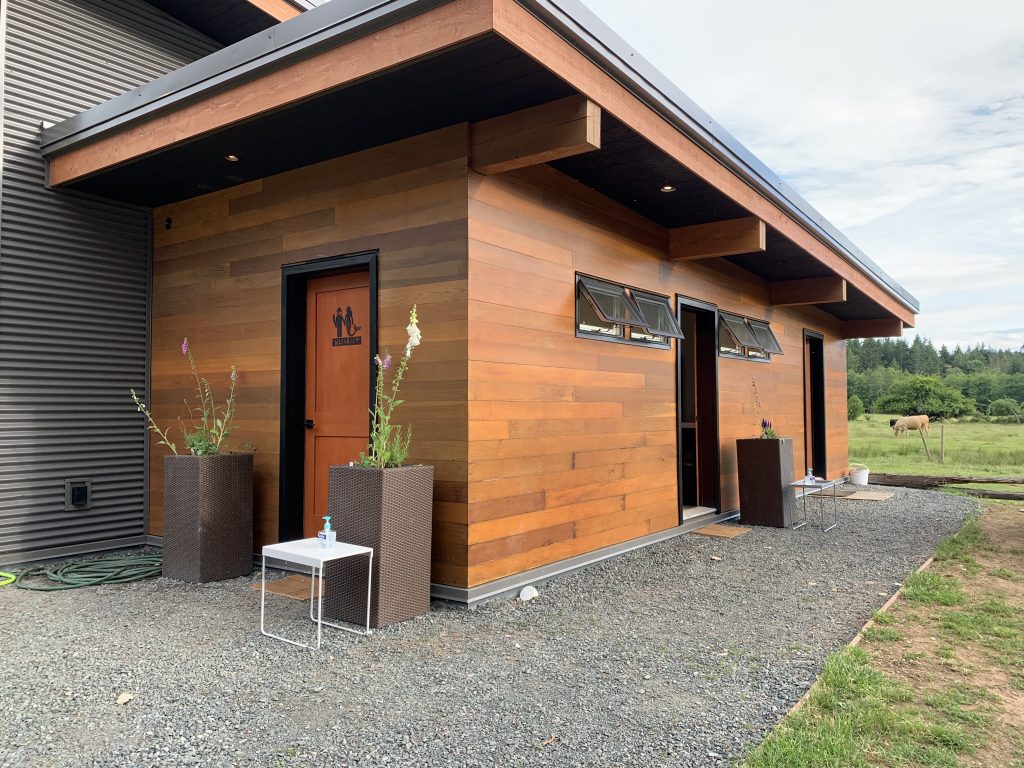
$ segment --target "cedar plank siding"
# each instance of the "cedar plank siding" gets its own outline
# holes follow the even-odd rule
[[[666,259],[668,231],[546,166],[486,177],[467,170],[467,128],[464,124],[157,209],[154,213],[153,404],[158,422],[174,418],[191,385],[179,351],[182,336],[189,335],[203,372],[222,393],[233,361],[241,372],[235,445],[256,444],[256,542],[277,540],[281,297],[281,265],[378,248],[380,347],[402,347],[408,307],[418,302],[424,337],[404,385],[401,421],[415,425],[411,459],[436,465],[433,581],[459,587],[469,587],[677,525],[676,412],[676,352],[575,338],[574,273],[588,273],[675,298],[676,293],[715,303],[721,309],[769,320],[786,353],[767,363],[719,358],[720,426],[723,507],[738,507],[734,440],[756,434],[750,379],[757,378],[764,413],[793,441],[797,471],[803,469],[803,329],[824,332],[830,476],[846,472],[845,350],[837,320],[814,307],[770,308],[766,282],[720,259],[674,265]],[[162,450],[152,444],[150,533],[161,535]]]
[[[803,329],[825,333],[829,475],[845,474],[847,461],[845,343],[839,339],[839,322],[816,308],[771,308],[766,283],[721,259],[672,265],[667,259],[667,231],[550,168],[540,167],[499,175],[471,174],[469,213],[469,434],[469,581],[471,586],[678,525],[676,454],[676,352],[575,337],[574,279],[576,271],[668,295],[681,294],[717,304],[720,309],[769,320],[786,353],[769,363],[719,358],[722,499],[725,510],[738,508],[735,439],[757,434],[750,381],[756,378],[765,416],[785,435],[793,437],[796,468],[804,464]]]
[[[152,381],[154,418],[161,424],[175,419],[193,387],[180,350],[182,337],[189,336],[201,371],[224,398],[231,364],[239,366],[237,429],[230,442],[239,450],[246,442],[256,445],[255,545],[278,541],[281,290],[281,265],[379,248],[379,346],[397,353],[405,343],[409,308],[417,302],[424,336],[404,384],[401,419],[416,426],[410,460],[435,465],[435,581],[458,585],[466,582],[465,527],[467,429],[466,308],[466,125],[462,125],[340,158],[154,210]],[[150,534],[162,535],[162,463],[166,450],[152,442],[150,469]],[[174,224],[168,231],[162,223],[169,216]]]

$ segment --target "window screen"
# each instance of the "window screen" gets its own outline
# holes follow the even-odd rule
[[[648,328],[648,324],[642,312],[627,292],[623,286],[579,275],[579,290],[592,305],[598,316],[610,323],[633,325]]]
[[[741,347],[759,347],[761,346],[743,317],[723,312],[720,315],[720,322],[725,324],[733,337]]]
[[[774,354],[784,354],[782,349],[768,323],[763,321],[752,319],[748,321],[751,329],[758,342],[758,346],[767,353]]]
[[[672,310],[667,297],[648,293],[633,289],[632,295],[648,322],[648,326],[651,332],[661,337],[684,338]]]
[[[767,362],[773,354],[783,354],[781,347],[769,325],[766,321],[750,319],[722,311],[719,315],[719,351],[721,355],[747,358]]]
[[[585,334],[615,338],[624,338],[624,325],[610,322],[599,316],[589,300],[577,297],[577,323],[578,331]],[[582,289],[577,293],[582,294]]]

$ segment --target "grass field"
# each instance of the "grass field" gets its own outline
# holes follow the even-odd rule
[[[890,415],[871,414],[849,423],[849,460],[867,465],[872,472],[898,474],[995,476],[1024,476],[1024,425],[972,423],[945,423],[945,462],[940,464],[940,424],[933,424],[927,441],[933,459],[928,461],[919,435],[915,431],[897,438],[889,426]]]

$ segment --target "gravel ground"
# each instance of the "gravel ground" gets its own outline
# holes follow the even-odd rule
[[[160,579],[134,584],[45,594],[0,588],[0,678],[6,711],[0,722],[0,766],[145,766],[153,765],[314,766],[727,766],[746,753],[809,687],[827,654],[841,646],[976,505],[969,499],[931,492],[895,490],[896,498],[886,503],[841,500],[840,527],[826,535],[812,525],[797,531],[758,528],[732,541],[691,534],[644,549],[544,585],[531,603],[500,599],[472,611],[437,603],[429,616],[376,632],[368,639],[326,629],[324,650],[314,654],[259,635],[259,595],[242,579],[207,585],[185,585]],[[306,603],[275,597],[267,604],[284,632],[309,632]],[[135,694],[127,704],[115,703],[122,693]]]

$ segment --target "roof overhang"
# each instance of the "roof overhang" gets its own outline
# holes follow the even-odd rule
[[[408,84],[416,69],[435,67],[432,83],[437,83],[443,62],[472,55],[506,77],[531,83],[529,91],[480,103],[474,115],[453,105],[448,115],[432,115],[435,121],[475,121],[578,92],[604,111],[606,137],[618,131],[622,142],[606,142],[602,151],[552,163],[557,168],[604,192],[601,159],[633,142],[633,152],[648,159],[652,168],[685,176],[717,202],[706,210],[707,222],[748,216],[760,221],[767,232],[766,253],[726,254],[727,259],[773,282],[832,277],[849,283],[845,317],[840,302],[816,302],[846,321],[895,318],[912,327],[919,303],[813,208],[576,0],[334,0],[45,130],[41,142],[52,184],[115,196],[102,188],[103,178],[137,179],[147,163],[157,170],[159,157],[217,143],[217,137],[257,132],[260,124],[286,126],[286,114],[312,110],[317,103],[341,93],[364,94],[377,86]],[[639,211],[670,228],[702,223],[678,219],[664,198]],[[610,195],[629,205],[630,190],[609,185]],[[362,147],[355,141],[333,149],[337,154]],[[202,194],[202,187],[178,198]],[[515,79],[506,71],[519,66]],[[309,152],[295,157],[310,162]],[[453,72],[467,62],[452,63]]]

